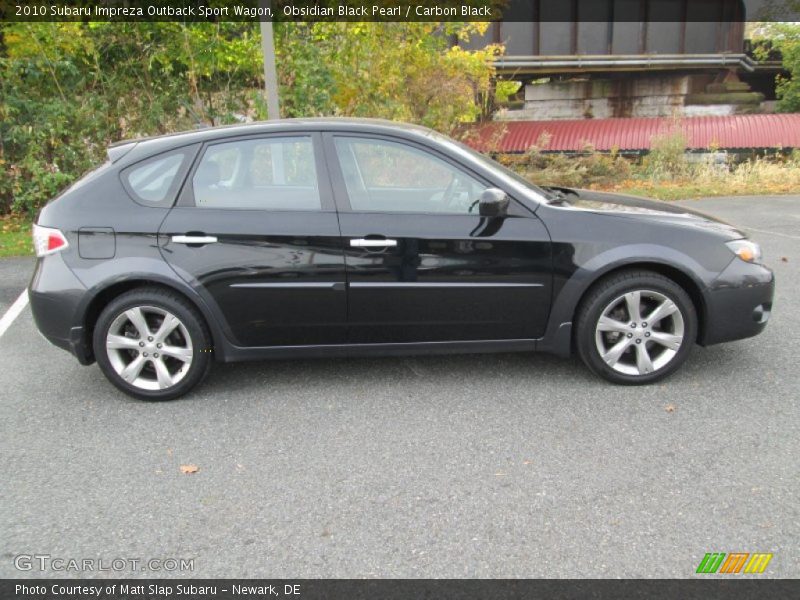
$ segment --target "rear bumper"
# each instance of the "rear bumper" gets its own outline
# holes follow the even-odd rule
[[[42,335],[54,345],[70,352],[83,364],[89,364],[93,362],[92,354],[81,323],[76,323],[77,308],[87,290],[67,266],[59,255],[51,255],[37,260],[36,267],[28,290],[31,309],[35,324]]]
[[[774,273],[764,266],[746,263],[738,259],[734,260],[713,283],[705,296],[706,305],[705,310],[706,321],[699,343],[703,345],[709,345],[752,337],[762,332],[766,326],[771,314],[775,285]]]

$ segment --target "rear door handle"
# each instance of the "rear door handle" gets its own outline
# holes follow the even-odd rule
[[[208,244],[218,242],[217,237],[213,236],[205,236],[183,235],[172,235],[171,241],[175,243],[186,244]]]
[[[350,247],[367,248],[397,247],[397,240],[391,239],[368,239],[361,238],[357,239],[350,239]]]

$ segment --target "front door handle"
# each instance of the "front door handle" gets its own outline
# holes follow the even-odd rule
[[[360,248],[374,248],[397,247],[397,240],[391,239],[369,239],[359,238],[359,239],[350,239],[350,246]]]
[[[172,235],[171,241],[175,243],[186,244],[198,244],[198,245],[214,243],[218,242],[217,237],[213,236],[187,235]]]

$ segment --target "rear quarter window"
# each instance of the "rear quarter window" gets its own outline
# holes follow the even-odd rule
[[[174,202],[178,191],[198,147],[197,145],[161,154],[139,162],[124,169],[121,174],[124,187],[134,200],[143,205],[149,206],[170,207]]]

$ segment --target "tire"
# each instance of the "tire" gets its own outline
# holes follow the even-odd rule
[[[124,293],[109,303],[101,313],[95,325],[93,337],[94,354],[103,373],[117,388],[138,399],[154,401],[174,399],[187,393],[206,377],[212,362],[211,338],[203,318],[191,304],[178,294],[161,288],[143,287]]]
[[[667,277],[647,270],[631,270],[612,275],[595,285],[582,302],[577,314],[576,343],[578,354],[590,370],[613,383],[631,385],[649,384],[663,379],[678,369],[686,359],[697,338],[697,312],[691,299],[684,289]]]

